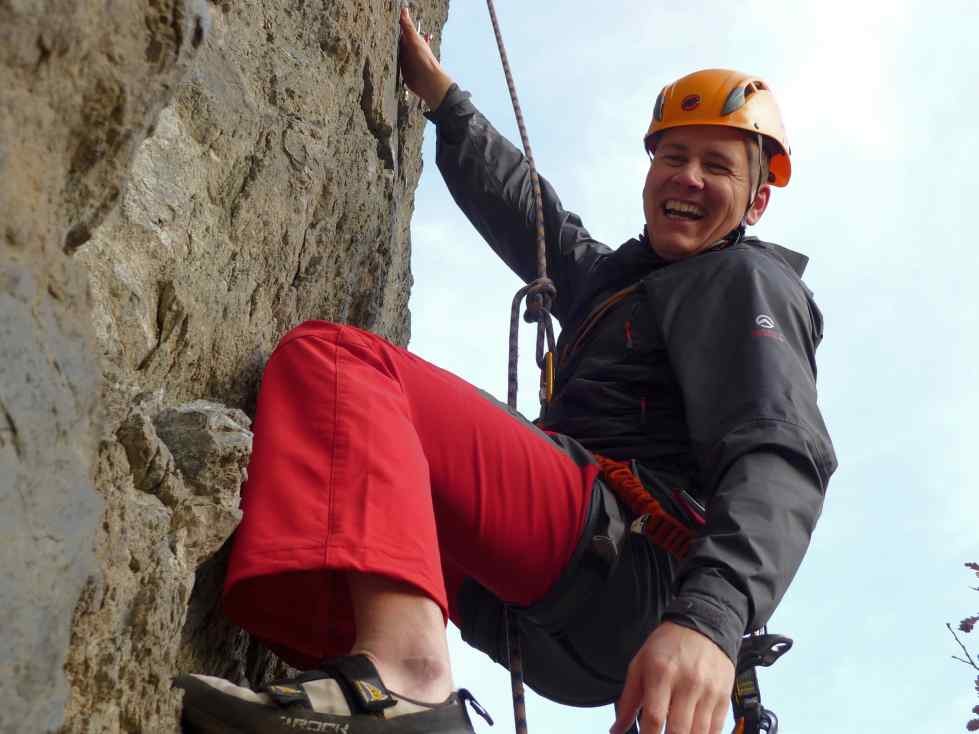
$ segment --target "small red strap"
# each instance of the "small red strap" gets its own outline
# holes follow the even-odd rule
[[[643,526],[642,531],[654,544],[679,559],[683,559],[687,554],[694,535],[688,527],[664,510],[660,504],[646,489],[627,463],[613,460],[599,455],[594,456],[601,469],[606,483],[637,517],[647,516],[647,520]]]

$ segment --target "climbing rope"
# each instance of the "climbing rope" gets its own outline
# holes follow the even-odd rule
[[[516,410],[517,386],[519,311],[521,302],[526,298],[527,308],[523,318],[529,323],[537,322],[536,362],[541,369],[541,401],[544,405],[549,397],[553,378],[553,371],[548,368],[554,349],[554,337],[550,311],[551,302],[556,295],[555,284],[548,278],[547,271],[543,203],[541,187],[507,55],[495,10],[493,0],[487,0],[488,7],[524,151],[530,170],[536,213],[537,265],[537,278],[516,292],[512,302],[509,341],[508,386],[508,406]]]
[[[554,376],[553,357],[555,343],[550,311],[551,304],[556,295],[555,285],[547,276],[546,250],[543,205],[540,181],[535,164],[493,1],[486,0],[526,159],[529,165],[536,210],[537,278],[517,291],[512,301],[509,338],[508,382],[508,405],[511,410],[516,410],[518,383],[518,344],[520,303],[526,299],[527,305],[524,319],[530,323],[537,322],[536,362],[541,370],[540,399],[543,407],[552,396]],[[506,629],[516,734],[527,734],[528,729],[525,708],[523,663],[519,630],[515,614],[508,607]]]

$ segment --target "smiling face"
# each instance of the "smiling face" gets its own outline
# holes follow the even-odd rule
[[[750,137],[739,130],[720,126],[694,126],[669,128],[659,137],[643,191],[644,210],[648,237],[652,248],[666,260],[678,260],[696,254],[710,247],[737,227],[743,216],[748,224],[755,224],[761,217],[769,200],[770,186],[762,185],[748,210],[749,198],[759,175],[757,149]]]

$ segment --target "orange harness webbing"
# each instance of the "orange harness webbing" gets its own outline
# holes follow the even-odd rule
[[[564,366],[570,358],[580,347],[595,326],[612,307],[639,290],[639,286],[634,284],[613,294],[597,306],[581,324],[572,342],[563,348],[559,356],[559,365]]]
[[[600,466],[607,485],[621,499],[637,518],[632,527],[640,522],[639,528],[654,544],[679,559],[683,559],[687,554],[694,534],[688,527],[664,510],[660,504],[646,489],[627,463],[613,460],[596,454],[595,459]]]

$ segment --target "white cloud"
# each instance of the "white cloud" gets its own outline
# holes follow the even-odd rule
[[[780,99],[791,141],[799,151],[843,145],[856,146],[885,156],[907,139],[903,124],[906,106],[905,86],[896,72],[896,63],[911,31],[909,6],[905,3],[887,3],[886,10],[877,2],[858,3],[847,0],[830,0],[816,4],[786,3],[773,0],[751,0],[745,10],[764,50],[765,69],[758,72],[774,78],[773,84]]]

